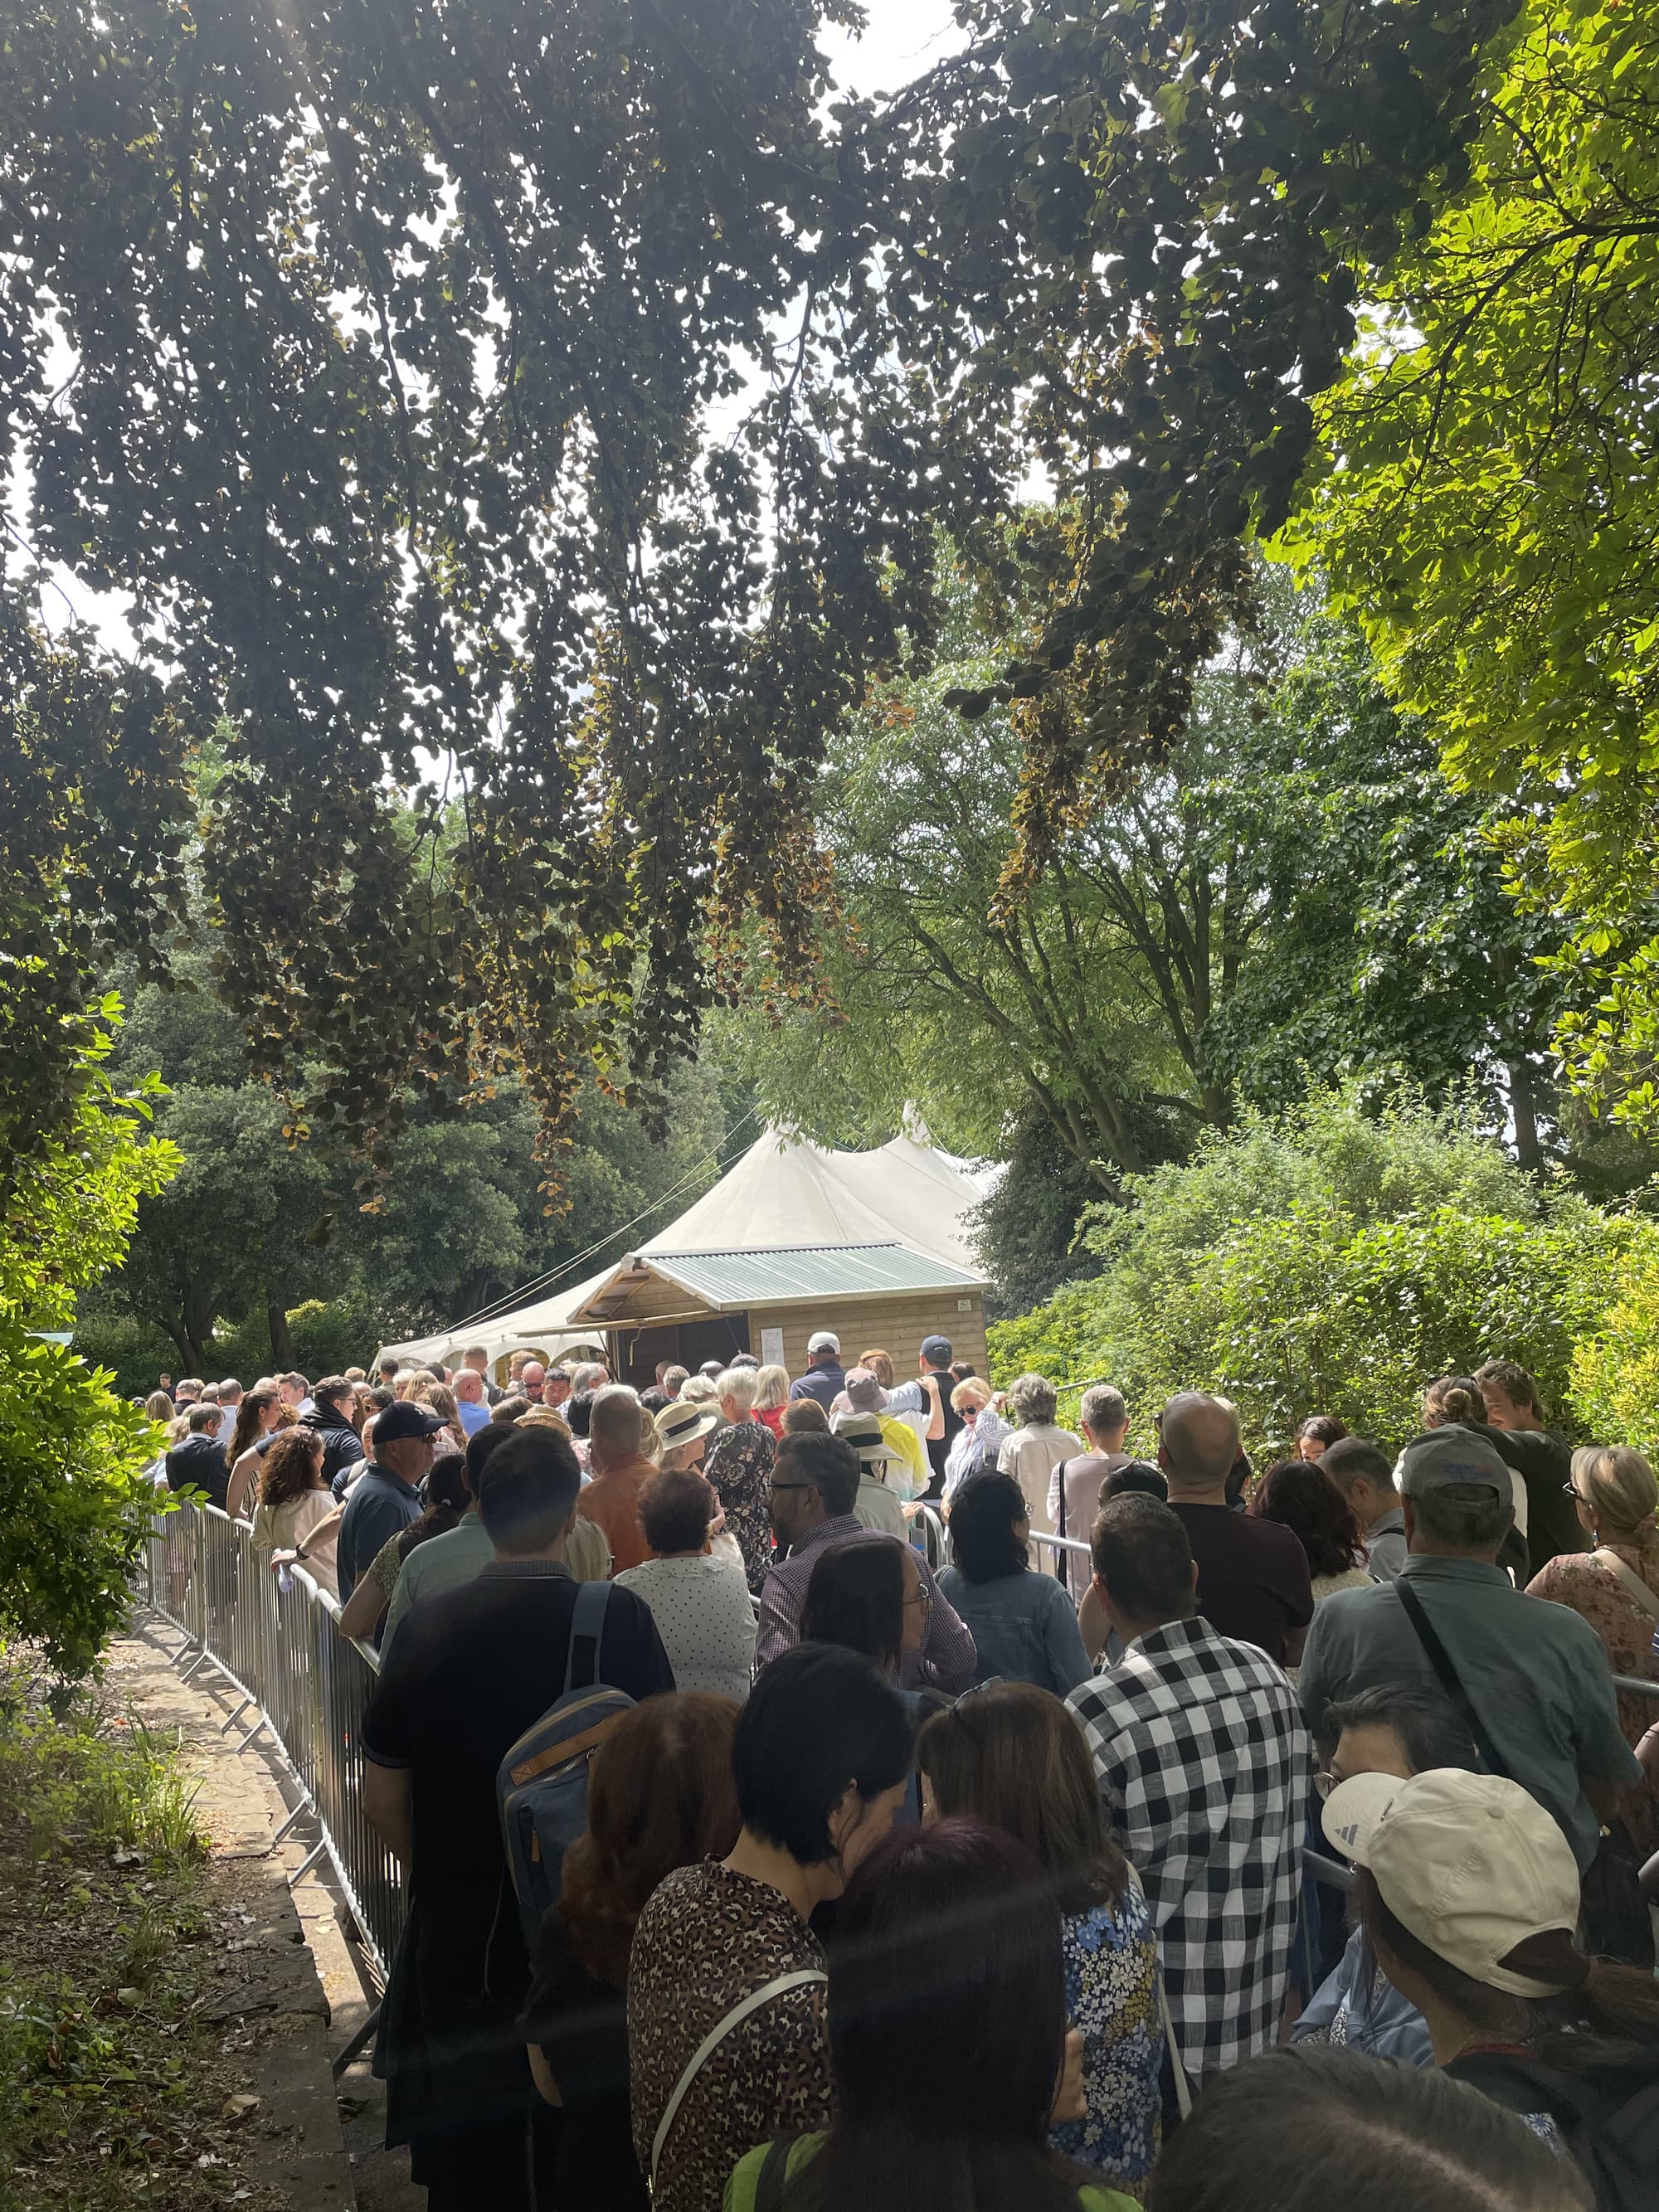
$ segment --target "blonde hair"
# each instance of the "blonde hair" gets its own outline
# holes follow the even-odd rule
[[[968,1377],[960,1382],[951,1393],[950,1402],[954,1410],[963,1413],[969,1404],[982,1408],[991,1403],[992,1393],[988,1385],[979,1377]]]
[[[753,1409],[757,1390],[757,1370],[744,1367],[726,1369],[714,1383],[718,1400],[730,1399],[741,1414],[746,1414]]]
[[[680,1388],[678,1395],[679,1402],[711,1405],[718,1403],[719,1391],[715,1383],[708,1377],[696,1375],[689,1376]]]
[[[520,1415],[514,1425],[521,1428],[528,1426],[549,1426],[568,1441],[571,1440],[572,1431],[560,1411],[539,1403],[532,1403],[526,1413]]]
[[[761,1366],[754,1376],[757,1387],[755,1406],[764,1410],[775,1410],[787,1404],[791,1378],[786,1367],[773,1364]]]
[[[1644,1546],[1659,1542],[1659,1486],[1648,1459],[1631,1446],[1591,1446],[1578,1447],[1572,1455],[1571,1476],[1574,1488],[1589,1508],[1600,1531]]]

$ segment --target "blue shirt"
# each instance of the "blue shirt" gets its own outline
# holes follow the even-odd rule
[[[483,1403],[459,1402],[458,1410],[460,1423],[465,1433],[469,1438],[489,1424],[491,1417],[489,1407]]]
[[[1353,1929],[1339,1963],[1315,1992],[1291,2033],[1292,2044],[1311,2041],[1348,2047],[1375,2058],[1398,2060],[1424,2069],[1434,2064],[1431,2036],[1421,2013],[1390,1985],[1377,1966],[1362,1929]]]
[[[945,1569],[939,1577],[940,1592],[971,1631],[978,1655],[974,1680],[981,1683],[994,1678],[1029,1682],[1063,1697],[1090,1676],[1091,1664],[1082,1640],[1073,1601],[1064,1587],[1051,1575],[1029,1569],[981,1583],[970,1582],[954,1566]]]
[[[382,1546],[417,1518],[422,1510],[418,1492],[390,1470],[371,1462],[349,1492],[336,1549],[339,1593],[343,1605]]]

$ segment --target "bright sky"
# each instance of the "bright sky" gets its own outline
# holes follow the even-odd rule
[[[867,25],[861,37],[855,40],[832,28],[825,33],[823,44],[836,65],[836,81],[861,94],[896,92],[961,42],[963,35],[953,19],[950,0],[865,0]]]

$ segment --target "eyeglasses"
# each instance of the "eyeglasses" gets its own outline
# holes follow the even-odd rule
[[[784,1492],[811,1490],[817,1488],[817,1484],[803,1481],[787,1482],[768,1481],[768,1498],[775,1498]]]
[[[904,1607],[918,1606],[925,1612],[931,1610],[933,1601],[933,1594],[924,1583],[920,1583],[916,1591],[913,1595],[903,1600]]]
[[[1333,1792],[1346,1778],[1331,1770],[1322,1770],[1316,1773],[1314,1781],[1316,1795],[1322,1801],[1329,1798]]]
[[[1577,1502],[1583,1502],[1581,1494],[1577,1492],[1575,1482],[1570,1480],[1563,1485],[1563,1494],[1572,1498]]]

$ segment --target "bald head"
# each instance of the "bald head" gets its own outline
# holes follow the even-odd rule
[[[1236,1413],[1220,1401],[1205,1393],[1181,1393],[1169,1401],[1163,1413],[1158,1460],[1167,1476],[1171,1500],[1195,1500],[1214,1492],[1218,1501],[1240,1449],[1240,1432]]]
[[[637,1458],[642,1449],[644,1416],[637,1395],[628,1386],[616,1385],[599,1390],[592,1399],[589,1417],[590,1461],[596,1474],[604,1468]]]

